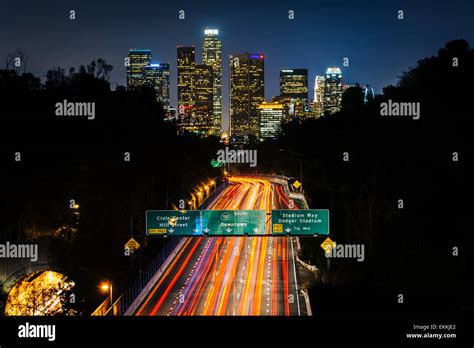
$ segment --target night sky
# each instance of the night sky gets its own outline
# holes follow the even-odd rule
[[[92,60],[101,57],[114,66],[111,81],[112,89],[117,84],[125,85],[125,68],[122,63],[130,48],[151,49],[153,62],[169,62],[171,66],[171,104],[176,106],[176,45],[193,45],[197,46],[196,59],[200,62],[203,31],[206,27],[219,29],[223,47],[223,116],[226,127],[228,108],[228,55],[232,53],[263,52],[266,56],[266,99],[278,94],[279,69],[284,68],[309,68],[311,98],[315,74],[324,74],[327,66],[342,65],[342,57],[350,57],[350,66],[342,69],[344,82],[351,83],[371,84],[378,93],[386,85],[395,83],[401,72],[416,64],[417,60],[432,55],[449,40],[463,38],[474,46],[474,0],[426,1],[422,0],[398,1],[275,0],[201,1],[103,1],[81,0],[58,1],[48,0],[2,0],[0,15],[0,55],[2,66],[7,54],[21,48],[29,57],[27,70],[37,75],[44,75],[48,69],[57,65],[66,68],[88,63]],[[186,10],[186,20],[178,20],[179,9]],[[400,21],[396,16],[399,9],[404,10],[405,19]],[[68,16],[71,9],[76,10],[76,20],[71,21]],[[288,20],[288,10],[295,10],[295,20]]]

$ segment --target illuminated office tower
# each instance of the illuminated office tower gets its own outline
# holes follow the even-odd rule
[[[204,38],[202,46],[202,64],[207,65],[212,67],[213,71],[213,125],[219,134],[221,126],[222,106],[222,47],[221,42],[218,36],[218,30],[214,29],[206,29],[204,32]]]
[[[295,113],[296,115],[295,109],[296,105],[295,104],[296,100],[288,96],[283,96],[279,95],[272,98],[272,102],[281,104],[283,107],[283,118],[282,122],[284,123],[289,122],[295,119]]]
[[[260,140],[264,140],[270,138],[276,138],[281,128],[281,124],[283,119],[284,113],[284,106],[279,103],[268,103],[264,102],[264,103],[258,105],[257,109],[259,117],[259,136]]]
[[[144,73],[145,85],[152,87],[155,91],[157,101],[161,103],[166,114],[168,112],[169,106],[169,97],[170,99],[169,90],[170,75],[169,68],[169,64],[164,63],[162,64],[151,64],[144,68]]]
[[[230,55],[230,124],[231,136],[258,138],[259,132],[259,124],[258,119],[257,106],[265,101],[264,94],[264,54],[254,54],[244,53],[246,54]]]
[[[375,98],[375,94],[374,89],[370,87],[371,86],[367,84],[363,90],[364,96],[364,104],[366,104],[373,101]]]
[[[213,85],[214,81],[213,72],[213,66],[203,65],[195,65],[194,86],[194,98],[193,96],[194,103],[193,112],[194,116],[200,118],[202,122],[214,128],[213,109],[214,102],[213,95]]]
[[[323,108],[324,112],[330,114],[335,113],[340,111],[343,91],[342,78],[341,70],[337,67],[327,68],[325,80],[324,97]]]
[[[177,65],[178,87],[177,91],[178,109],[178,113],[181,114],[191,115],[193,110],[192,110],[194,103],[193,99],[194,95],[193,87],[194,85],[195,63],[195,46],[189,47],[177,46]]]
[[[285,97],[289,97],[293,105],[294,113],[295,117],[301,116],[304,112],[308,110],[308,69],[281,69],[280,72],[280,96]]]
[[[325,79],[325,76],[317,75],[315,78],[314,93],[313,105],[314,111],[314,115],[316,118],[320,117],[324,115],[324,111],[323,107],[324,103]]]
[[[150,65],[151,61],[151,50],[146,50],[134,49],[129,51],[128,59],[127,72],[127,88],[132,89],[143,85],[145,81],[144,74],[144,68]]]

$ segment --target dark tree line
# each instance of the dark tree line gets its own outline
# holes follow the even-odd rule
[[[25,240],[35,238],[51,238],[57,266],[77,283],[78,299],[86,297],[89,307],[81,309],[87,314],[94,304],[98,304],[103,296],[97,289],[97,284],[105,278],[111,279],[118,294],[136,275],[138,267],[145,266],[164,244],[159,239],[144,241],[145,211],[149,209],[171,209],[180,199],[189,200],[190,194],[198,183],[219,178],[220,171],[210,166],[210,160],[215,157],[219,144],[217,139],[202,140],[191,135],[177,136],[175,127],[163,121],[164,111],[150,90],[127,91],[124,87],[111,90],[108,80],[112,67],[100,58],[88,65],[73,69],[54,68],[47,73],[44,81],[29,73],[19,74],[11,70],[0,71],[0,93],[2,100],[0,107],[0,134],[2,169],[0,173],[0,208],[2,212],[0,227],[2,240]],[[82,118],[57,118],[54,105],[64,100],[96,103],[96,118],[92,121]],[[124,255],[124,244],[133,235],[143,247],[139,256],[132,260]],[[69,203],[72,198],[80,207],[72,211]],[[21,156],[21,162],[14,162],[17,151]],[[127,152],[131,161],[125,161]]]
[[[435,56],[420,60],[414,67],[402,73],[396,86],[389,86],[369,104],[364,105],[362,91],[359,87],[349,88],[343,96],[341,112],[312,121],[289,123],[283,129],[283,136],[276,142],[263,144],[259,160],[266,170],[299,178],[298,156],[278,151],[279,147],[304,154],[303,167],[304,188],[312,208],[329,208],[331,212],[331,231],[333,240],[342,243],[365,244],[365,261],[359,264],[354,260],[331,259],[331,269],[327,272],[326,259],[320,246],[321,238],[303,239],[304,258],[317,264],[322,283],[332,284],[327,292],[318,288],[314,300],[320,310],[331,312],[333,302],[320,295],[335,296],[334,300],[353,309],[358,304],[343,302],[348,288],[359,296],[357,289],[363,289],[361,299],[371,310],[387,307],[378,305],[380,299],[399,291],[411,294],[411,309],[472,309],[473,245],[472,228],[473,202],[472,198],[474,115],[471,84],[474,79],[474,51],[464,39],[448,42]],[[389,100],[404,102],[421,102],[421,118],[415,121],[410,117],[381,117],[380,104]],[[459,257],[453,257],[453,247],[459,247]],[[348,153],[349,161],[343,161],[344,153]],[[403,209],[399,209],[399,200],[402,200]]]

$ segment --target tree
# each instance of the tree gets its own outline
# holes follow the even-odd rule
[[[113,66],[107,63],[104,59],[100,58],[98,58],[97,63],[97,68],[96,77],[106,81],[109,81],[111,71],[113,70]]]
[[[342,112],[351,112],[359,110],[364,107],[364,97],[363,90],[358,84],[355,86],[347,89],[342,96],[341,107]]]
[[[104,59],[100,58],[96,59],[98,60],[93,60],[87,67],[86,69],[87,73],[94,76],[99,79],[107,81],[109,80],[111,71],[113,70],[113,66],[107,63]]]
[[[75,299],[72,290],[75,284],[65,276],[59,273],[51,271],[40,271],[28,275],[14,285],[8,296],[5,311],[5,315],[26,316],[45,316],[74,315],[78,314],[71,304],[75,304]]]
[[[25,73],[26,71],[27,64],[28,60],[28,56],[22,51],[18,48],[15,52],[7,54],[6,61],[5,70],[9,70],[11,69],[15,70],[19,76],[20,72]],[[16,63],[18,58],[20,63],[19,67]]]
[[[67,89],[68,85],[69,85],[70,79],[66,74],[64,69],[59,67],[57,67],[47,71],[46,78],[45,88],[50,90],[54,90]]]

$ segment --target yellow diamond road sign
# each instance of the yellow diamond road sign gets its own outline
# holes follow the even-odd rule
[[[301,184],[298,180],[294,180],[296,181],[293,183],[293,185],[297,190],[301,185]]]
[[[130,240],[125,244],[125,248],[129,249],[130,250],[137,250],[140,246],[140,245],[134,238],[130,238]]]
[[[320,245],[327,255],[328,254],[330,253],[332,249],[336,247],[336,243],[332,241],[328,236],[321,245]]]

